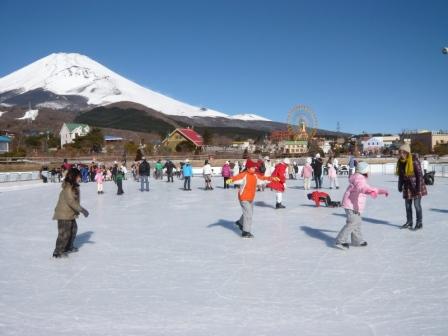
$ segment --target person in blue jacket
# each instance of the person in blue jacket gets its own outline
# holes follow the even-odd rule
[[[184,178],[184,190],[188,190],[191,191],[190,182],[191,184],[192,171],[192,167],[189,161],[189,159],[187,159],[186,158],[185,163],[182,168],[182,170]]]

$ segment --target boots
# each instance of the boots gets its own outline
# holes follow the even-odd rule
[[[422,229],[422,224],[420,221],[419,224],[418,222],[413,230],[414,231],[416,231]]]
[[[286,208],[285,207],[285,206],[280,203],[276,203],[276,209]]]
[[[401,229],[408,229],[412,230],[413,225],[412,221],[410,222],[406,222],[403,226],[402,224]]]

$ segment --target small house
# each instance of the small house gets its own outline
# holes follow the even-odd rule
[[[10,150],[10,146],[11,138],[7,136],[0,136],[0,154],[3,153],[8,153]]]
[[[66,144],[72,143],[76,138],[77,137],[83,136],[87,135],[90,131],[90,127],[86,124],[72,123],[64,123],[62,127],[60,132],[61,146],[62,147]]]
[[[162,146],[166,147],[174,151],[176,150],[176,146],[184,142],[188,142],[192,144],[195,149],[201,149],[204,145],[202,136],[191,128],[177,128],[166,137],[162,142]]]

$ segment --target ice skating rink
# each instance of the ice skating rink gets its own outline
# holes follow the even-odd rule
[[[242,240],[233,223],[241,213],[235,190],[223,190],[221,178],[214,178],[215,191],[204,191],[202,178],[193,178],[191,192],[181,190],[183,180],[172,183],[150,180],[150,192],[140,192],[138,182],[124,181],[125,194],[117,197],[114,183],[105,183],[105,195],[97,195],[95,183],[81,184],[81,202],[90,212],[90,218],[78,220],[77,253],[58,260],[51,258],[57,234],[56,222],[51,220],[60,188],[59,184],[26,183],[19,185],[0,185],[0,335],[50,336],[55,335],[190,335],[194,336],[301,335],[432,335],[448,336],[448,179],[436,178],[436,185],[428,187],[429,195],[423,199],[424,230],[417,232],[399,229],[405,218],[404,202],[398,192],[395,176],[372,175],[369,180],[372,185],[388,187],[391,195],[387,198],[369,199],[363,222],[363,232],[369,247],[351,247],[348,252],[333,248],[334,238],[345,222],[344,209],[316,208],[306,198],[301,181],[289,181],[284,200],[287,209],[274,210],[275,194],[269,191],[257,193],[254,212],[253,240]],[[330,192],[333,199],[340,200],[347,184],[347,177],[340,179],[341,189]]]

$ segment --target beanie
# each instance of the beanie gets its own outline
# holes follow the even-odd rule
[[[306,163],[311,164],[312,162],[312,158],[308,157],[306,160]]]
[[[257,168],[258,166],[259,165],[255,162],[251,160],[247,160],[245,166],[246,169],[253,168],[253,167]]]
[[[367,174],[369,171],[369,166],[367,162],[362,161],[357,164],[355,172],[362,174]]]
[[[399,147],[399,150],[404,151],[408,153],[411,153],[410,145],[407,143],[404,144]]]
[[[290,162],[289,158],[284,158],[283,160],[283,164],[284,163],[289,165],[290,163]]]

